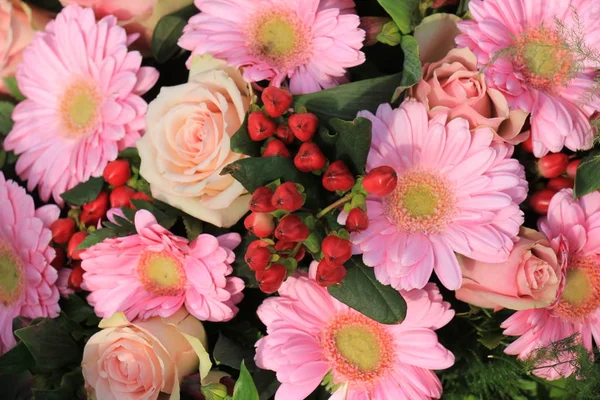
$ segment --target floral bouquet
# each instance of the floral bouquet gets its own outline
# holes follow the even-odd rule
[[[0,0],[0,394],[1,399],[192,400],[377,400],[600,399],[600,156],[596,150],[600,124],[600,1],[591,0]]]

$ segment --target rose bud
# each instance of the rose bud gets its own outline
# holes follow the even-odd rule
[[[54,268],[58,270],[64,267],[65,267],[67,261],[66,256],[64,249],[60,247],[56,247],[55,249],[54,247],[55,252],[55,256],[51,263],[51,264]]]
[[[276,210],[276,208],[271,202],[273,195],[272,190],[265,186],[256,189],[252,195],[249,205],[250,210],[254,212],[268,213]]]
[[[386,196],[392,193],[396,187],[398,179],[398,177],[395,170],[388,166],[381,166],[371,170],[365,177],[362,183],[363,187],[368,193],[380,196]]]
[[[83,224],[87,226],[93,226],[97,224],[99,220],[105,216],[107,211],[109,207],[109,194],[103,191],[99,194],[97,198],[91,202],[83,205],[81,214],[80,219]]]
[[[550,202],[552,198],[557,192],[549,189],[541,189],[532,195],[529,199],[529,203],[532,208],[537,214],[542,215],[546,215],[549,207]]]
[[[346,229],[350,232],[359,232],[363,231],[367,229],[369,225],[369,219],[365,212],[358,208],[353,208],[349,213],[345,223]]]
[[[106,182],[111,185],[116,186],[121,186],[126,184],[131,177],[130,163],[126,160],[116,160],[108,163],[103,172],[103,177]]]
[[[279,264],[273,264],[267,269],[256,272],[255,276],[259,286],[260,290],[268,294],[276,292],[281,286],[286,276],[286,269],[283,265]]]
[[[538,170],[541,176],[548,178],[553,178],[563,174],[566,170],[569,163],[569,158],[567,154],[561,153],[552,153],[554,154],[549,154],[539,159],[537,165]]]
[[[274,229],[274,218],[270,214],[264,213],[260,213],[252,212],[244,221],[244,225],[246,229],[256,236],[260,238],[267,237],[273,233]]]
[[[550,179],[546,185],[546,188],[554,191],[557,192],[561,190],[567,188],[571,188],[571,190],[574,186],[574,181],[571,179],[563,176],[560,176]]]
[[[332,192],[339,191],[348,191],[355,185],[355,178],[343,161],[339,160],[330,164],[323,176],[322,183],[325,189]]]
[[[299,171],[306,172],[310,172],[319,170],[325,167],[327,160],[316,143],[311,142],[307,142],[302,144],[297,153],[294,159],[294,164]]]
[[[143,192],[136,192],[135,194],[131,196],[131,200],[144,200],[142,201],[152,202],[152,198],[145,193]]]
[[[283,142],[277,139],[272,139],[274,140],[269,141],[263,150],[262,157],[271,157],[278,156],[287,158],[291,158],[291,154]]]
[[[289,127],[290,126],[284,125],[282,124],[277,127],[275,134],[276,137],[280,139],[283,143],[288,145],[294,142],[294,135]]]
[[[67,256],[73,260],[81,260],[80,255],[85,250],[76,250],[78,247],[84,240],[87,236],[87,233],[83,232],[76,232],[71,238],[68,243],[67,248]]]
[[[249,136],[253,141],[262,141],[267,139],[273,135],[275,131],[276,127],[275,123],[262,112],[260,111],[251,112],[248,118],[248,124],[247,128]]]
[[[343,266],[339,265],[330,265],[327,261],[323,260],[318,264],[316,275],[316,280],[319,285],[325,287],[340,283],[344,279],[346,275],[347,271]]]
[[[581,162],[581,159],[573,159],[575,160],[571,160],[567,166],[566,171],[567,176],[572,179],[574,180],[576,177],[576,173],[579,166]]]
[[[282,210],[290,212],[293,212],[300,209],[304,205],[304,200],[295,183],[287,182],[280,185],[275,191],[273,196],[271,200],[272,205],[276,207],[278,210]]]
[[[315,114],[309,113],[301,113],[292,115],[289,119],[288,124],[292,131],[295,137],[304,142],[311,140],[317,130],[318,124],[318,119]]]
[[[325,238],[322,243],[321,248],[324,255],[324,259],[328,264],[335,265],[342,265],[352,257],[352,244],[349,240],[345,239],[339,237],[334,235],[330,235]]]
[[[263,90],[261,95],[261,99],[263,102],[265,110],[268,115],[274,118],[278,117],[286,113],[292,104],[293,98],[289,91],[272,86],[270,86]]]
[[[84,271],[80,264],[78,263],[77,265],[73,266],[73,267],[69,276],[68,281],[68,287],[76,290],[80,289],[82,281],[83,281],[83,275]]]
[[[110,194],[110,204],[111,208],[122,208],[127,207],[132,208],[130,199],[137,193],[133,189],[127,186],[119,186],[114,189]]]
[[[245,255],[245,260],[248,265],[252,270],[256,271],[263,270],[269,265],[271,258],[271,253],[267,247],[257,247],[253,248],[248,248]]]
[[[50,226],[50,229],[52,233],[52,238],[55,243],[60,244],[66,244],[70,240],[74,233],[76,227],[75,223],[72,219],[68,218],[63,218],[55,220]]]
[[[307,239],[310,233],[308,227],[304,223],[298,216],[294,215],[288,215],[280,220],[279,224],[275,230],[275,235],[277,239],[292,242],[298,242],[303,241]]]
[[[288,258],[290,254],[294,249],[296,247],[296,243],[284,241],[278,241],[275,245],[275,249],[282,258]],[[306,251],[304,246],[300,246],[295,256],[296,261],[300,261],[305,257]],[[289,253],[281,253],[283,252],[291,252]]]
[[[463,278],[462,286],[456,293],[456,297],[460,300],[482,308],[493,308],[497,309],[503,307],[515,310],[520,310],[546,307],[552,304],[556,299],[559,289],[561,277],[566,267],[567,257],[558,257],[545,236],[534,230],[526,228],[521,228],[519,239],[513,248],[507,261],[500,263],[489,263],[470,259],[462,256],[457,256],[461,267]]]

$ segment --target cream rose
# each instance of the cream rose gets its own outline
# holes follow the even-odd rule
[[[150,183],[153,196],[195,217],[220,227],[231,227],[247,212],[249,198],[241,184],[228,175],[221,176],[220,171],[227,165],[246,156],[231,151],[230,138],[240,127],[251,102],[251,91],[238,70],[230,67],[223,61],[207,56],[194,58],[189,81],[185,84],[173,87],[164,87],[156,99],[150,103],[147,115],[147,130],[145,135],[137,144],[141,159],[141,174]]]
[[[99,326],[102,330],[91,337],[85,346],[82,363],[82,370],[86,386],[90,399],[105,400],[128,400],[168,398],[179,399],[179,385],[184,376],[200,371],[201,380],[207,376],[211,367],[210,357],[206,351],[206,333],[201,323],[182,308],[175,314],[168,318],[155,317],[145,321],[135,321],[130,323],[122,313],[118,313],[107,319],[102,320]]]

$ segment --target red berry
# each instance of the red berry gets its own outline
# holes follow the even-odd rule
[[[548,189],[542,189],[532,195],[529,200],[529,204],[536,213],[540,215],[546,215],[549,207],[550,202],[552,198],[556,193],[555,191]]]
[[[275,249],[282,258],[288,258],[290,254],[284,254],[280,252],[286,251],[291,252],[296,247],[296,243],[283,241],[278,241],[275,245]],[[294,258],[298,261],[300,261],[305,257],[306,251],[304,246],[300,246]]]
[[[75,265],[72,269],[68,279],[68,287],[72,288],[73,289],[80,289],[83,279],[84,270],[83,269],[80,265]]]
[[[574,186],[574,181],[571,179],[563,176],[559,176],[549,180],[546,186],[546,188],[557,192],[563,189],[568,188],[573,188]]]
[[[302,207],[304,203],[304,200],[295,183],[287,182],[280,185],[275,191],[273,196],[271,200],[272,205],[276,207],[278,210],[282,210],[292,212],[296,211]]]
[[[325,189],[329,191],[348,191],[355,185],[355,178],[343,161],[338,160],[330,164],[323,176],[322,183]]]
[[[260,247],[266,247],[270,246],[270,244],[262,240],[256,240],[249,244],[248,249],[252,249]]]
[[[59,247],[58,246],[55,250],[56,254],[54,258],[51,263],[51,264],[54,268],[58,270],[62,268],[66,265],[66,261],[67,261],[65,252],[63,248]]]
[[[133,189],[127,186],[121,186],[114,188],[110,195],[110,204],[112,208],[120,208],[127,207],[132,208],[130,200],[137,193]]]
[[[521,145],[523,150],[528,153],[533,153],[533,145],[532,138],[531,134],[530,134],[527,140],[523,141]]]
[[[81,260],[80,255],[84,250],[76,250],[77,248],[83,241],[87,237],[87,233],[83,232],[76,232],[71,238],[68,243],[67,248],[67,256],[74,260]]]
[[[152,202],[152,198],[145,193],[143,192],[136,192],[136,193],[132,195],[130,199],[133,200],[141,200],[149,202]]]
[[[105,192],[101,192],[96,199],[82,206],[82,212],[80,218],[81,222],[88,226],[95,226],[101,218],[103,218],[108,210],[109,206],[109,194]]]
[[[272,190],[267,187],[263,186],[255,190],[250,201],[249,206],[250,210],[254,212],[268,213],[276,210],[275,206],[271,202],[273,195]]]
[[[566,170],[569,163],[569,159],[568,155],[561,153],[552,153],[554,154],[549,154],[539,159],[537,164],[540,175],[546,178],[553,178],[563,174]]]
[[[103,175],[104,180],[109,184],[115,186],[121,186],[126,184],[131,177],[130,163],[126,160],[116,160],[108,163],[104,170]]]
[[[273,86],[270,86],[263,90],[261,97],[264,104],[264,108],[268,115],[274,118],[278,117],[286,113],[292,104],[293,98],[290,92]]]
[[[566,169],[566,173],[568,177],[574,180],[575,179],[577,170],[581,162],[581,159],[572,159],[568,164]]]
[[[316,171],[321,169],[325,167],[327,160],[316,143],[310,142],[306,142],[301,145],[294,159],[294,163],[297,169],[303,172],[307,172]]]
[[[272,215],[265,213],[260,213],[252,212],[244,221],[244,225],[246,229],[256,236],[260,238],[267,237],[273,233],[274,229],[274,220]]]
[[[327,261],[323,260],[318,264],[316,275],[316,280],[319,285],[325,287],[340,283],[346,275],[347,271],[343,266],[339,265],[338,266],[329,264]]]
[[[292,131],[295,137],[304,142],[311,140],[317,130],[318,124],[318,119],[315,114],[309,113],[301,113],[292,115],[289,119],[288,124]]]
[[[324,259],[328,263],[332,265],[342,265],[352,257],[352,244],[349,240],[345,239],[339,237],[334,235],[330,235],[325,238],[322,243],[321,247],[324,255]]]
[[[380,196],[386,196],[392,193],[396,187],[398,179],[396,172],[394,169],[388,166],[381,166],[371,170],[365,177],[362,183],[364,188],[368,193]]]
[[[369,219],[365,212],[358,208],[354,208],[349,212],[346,222],[346,229],[350,232],[359,232],[363,231],[367,229],[369,225]]]
[[[299,242],[303,241],[307,239],[310,233],[308,227],[304,223],[298,216],[294,215],[288,215],[281,219],[275,231],[275,236],[277,239],[292,242]]]
[[[274,140],[269,141],[263,150],[262,157],[270,157],[277,156],[289,158],[291,157],[291,154],[283,142],[277,139],[272,139]]]
[[[252,270],[256,271],[263,270],[269,265],[271,257],[271,253],[267,247],[257,247],[253,248],[248,248],[245,255],[245,260],[248,265]]]
[[[261,290],[262,291],[269,294],[277,291],[285,279],[286,275],[286,269],[283,265],[279,264],[273,264],[267,269],[256,272],[255,276]]]
[[[293,143],[294,139],[294,135],[288,125],[279,125],[276,130],[276,131],[275,135],[285,144],[289,144]]]
[[[50,229],[52,233],[52,238],[55,243],[60,244],[66,244],[70,240],[73,235],[75,231],[75,223],[72,219],[68,218],[63,218],[55,220],[50,226]]]
[[[260,111],[251,112],[248,118],[248,133],[250,137],[253,141],[262,141],[267,139],[273,135],[275,131],[276,127],[275,123],[262,112]]]

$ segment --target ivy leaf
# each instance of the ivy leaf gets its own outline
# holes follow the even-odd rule
[[[0,101],[0,136],[5,136],[11,131],[13,126],[12,113],[15,107],[12,103],[4,101]]]
[[[87,181],[79,184],[68,191],[64,192],[61,196],[66,202],[74,206],[81,206],[91,201],[96,199],[103,187],[104,181],[102,177],[93,177]]]
[[[394,21],[390,21],[383,26],[382,31],[378,34],[376,38],[378,42],[386,44],[392,46],[396,46],[401,43],[402,37],[398,27]]]
[[[77,367],[62,376],[60,383],[57,388],[49,389],[33,389],[33,400],[55,400],[74,399],[79,398],[78,394],[84,386],[84,379],[82,374],[81,367]]]
[[[3,80],[6,87],[11,96],[16,100],[20,102],[21,101],[25,100],[25,96],[21,93],[20,89],[19,89],[17,81],[15,77],[4,77]]]
[[[152,52],[156,60],[160,63],[164,63],[176,54],[180,49],[177,43],[189,18],[199,12],[194,5],[190,5],[174,13],[165,16],[160,19],[154,30],[151,42],[151,46]]]
[[[402,33],[407,34],[411,32],[418,21],[418,15],[420,0],[378,0],[379,3],[392,18]]]
[[[355,256],[344,265],[347,269],[347,275],[341,284],[329,287],[328,290],[331,295],[340,301],[370,318],[384,324],[396,324],[402,322],[406,315],[406,302],[397,290],[388,285],[384,285],[377,281],[372,268],[366,267],[359,256]]]
[[[600,188],[600,153],[594,153],[584,158],[581,162],[576,173],[574,190],[575,198],[578,198],[595,191]]]
[[[27,347],[23,342],[19,342],[17,345],[7,352],[0,356],[0,369],[1,373],[16,374],[30,369],[35,366],[35,361]]]
[[[396,90],[391,102],[395,102],[405,90],[413,86],[421,80],[422,74],[422,65],[420,60],[419,47],[418,43],[413,36],[404,36],[401,43],[401,47],[404,53],[403,70],[401,84]]]
[[[505,336],[501,333],[503,332],[486,332],[486,333],[478,338],[478,341],[484,345],[487,349],[492,350],[496,348],[501,342],[504,338]]]
[[[248,118],[249,114],[247,113],[243,123],[235,134],[231,137],[230,146],[232,150],[237,153],[244,154],[250,156],[256,157],[260,157],[261,142],[257,142],[252,140],[249,136],[247,128]]]
[[[240,375],[234,387],[233,400],[259,400],[259,395],[255,384],[252,378],[245,365],[243,360],[240,367]]]
[[[335,146],[335,153],[336,159],[342,160],[355,174],[364,174],[368,154],[370,149],[372,135],[371,130],[372,126],[372,122],[365,118],[360,117],[350,121],[346,121],[338,119],[332,119],[330,122],[332,128],[338,132],[338,139]]]
[[[187,237],[190,242],[194,241],[203,231],[203,223],[199,219],[192,217],[188,215],[183,215],[183,221],[185,228]]]

